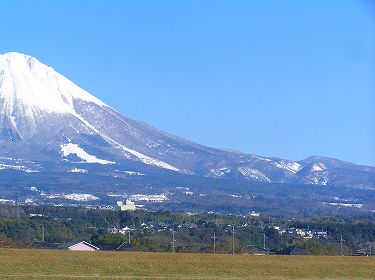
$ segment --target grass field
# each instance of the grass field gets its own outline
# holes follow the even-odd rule
[[[78,252],[49,250],[13,249],[0,249],[0,279],[182,279],[226,279],[230,280],[247,279],[375,279],[375,258],[369,257],[336,257],[314,256],[267,256],[200,254],[191,254],[112,252]]]

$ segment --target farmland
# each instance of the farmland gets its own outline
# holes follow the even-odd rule
[[[0,249],[0,279],[187,279],[304,279],[375,279],[375,259],[371,257],[343,257],[321,256],[260,256],[217,254],[187,254],[124,252],[80,252],[49,250],[17,249]]]

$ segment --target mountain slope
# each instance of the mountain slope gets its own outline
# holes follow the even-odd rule
[[[123,116],[49,67],[43,64],[33,57],[17,53],[8,53],[0,56],[0,158],[23,159],[22,165],[28,162],[37,162],[38,166],[25,166],[26,170],[66,172],[72,170],[92,167],[98,172],[113,174],[126,167],[134,172],[174,172],[192,175],[246,181],[252,181],[270,183],[309,184],[344,186],[375,189],[375,168],[365,167],[321,157],[314,157],[299,162],[274,158],[269,158],[206,147],[172,135]],[[15,167],[8,162],[2,162],[4,169],[9,165]]]

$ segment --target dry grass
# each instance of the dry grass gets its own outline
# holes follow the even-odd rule
[[[242,279],[375,279],[375,258],[363,257],[296,256],[260,256],[236,255],[189,254],[114,252],[77,252],[46,250],[34,250],[0,249],[0,279],[182,279],[200,279],[204,280],[219,279],[235,280]]]

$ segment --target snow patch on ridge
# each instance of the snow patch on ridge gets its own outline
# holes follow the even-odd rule
[[[264,161],[270,162],[273,160],[264,157],[253,155],[251,155],[252,158]]]
[[[149,202],[160,203],[166,201],[170,200],[169,199],[166,195],[167,194],[154,194],[150,195],[142,194],[135,194],[128,197],[133,201],[137,201],[135,202],[142,201]]]
[[[231,168],[230,170],[229,167],[223,167],[225,168],[215,169],[210,169],[210,172],[214,175],[218,177],[221,177],[231,172]]]
[[[311,166],[311,171],[314,172],[319,172],[327,170],[326,166],[322,163],[314,163],[312,167]]]
[[[162,168],[167,169],[174,171],[179,171],[179,169],[165,162],[149,157],[140,153],[136,151],[119,144],[118,144],[123,150],[133,155],[139,159],[141,161],[146,164],[151,165]]]
[[[328,172],[326,171],[318,171],[318,172],[310,174],[304,178],[307,179],[312,184],[317,185],[321,185],[325,186],[329,183]]]
[[[69,171],[67,172],[74,173],[88,173],[88,170],[85,169],[75,168],[73,169],[72,169]]]
[[[274,162],[274,165],[278,168],[285,170],[286,170],[295,174],[296,173],[302,168],[302,165],[296,162],[282,161],[278,161],[280,162]]]
[[[125,147],[106,135],[105,135],[98,130],[87,121],[77,114],[74,114],[74,116],[84,123],[87,126],[103,138],[103,139],[116,148],[122,149],[124,151],[134,156],[140,160],[142,162],[148,165],[152,165],[161,168],[168,169],[174,171],[180,171],[179,169],[167,163],[147,156],[143,154],[129,148]],[[130,159],[130,158],[126,153],[125,156]]]
[[[12,169],[15,170],[22,171],[28,173],[32,173],[39,172],[38,170],[34,170],[25,166],[21,165],[13,165],[0,163],[0,170]]]
[[[90,201],[97,200],[100,198],[91,194],[83,193],[78,193],[62,194],[58,194],[60,193],[56,194],[45,195],[46,198],[51,199],[63,199],[76,201],[85,202]]]
[[[98,200],[99,198],[91,194],[85,194],[75,193],[71,193],[73,194],[68,194],[62,195],[62,199],[63,198],[70,200],[79,201],[87,201]]]
[[[130,171],[124,171],[122,172],[129,175],[138,176],[144,176],[145,174],[140,172]]]
[[[237,169],[241,174],[250,179],[263,182],[271,182],[271,181],[268,177],[258,170],[246,167],[238,167]]]
[[[62,154],[65,157],[71,154],[74,154],[83,160],[84,162],[89,163],[108,164],[114,164],[115,162],[110,161],[97,158],[96,156],[88,154],[87,152],[76,144],[70,143],[66,144],[64,144],[60,145]]]

